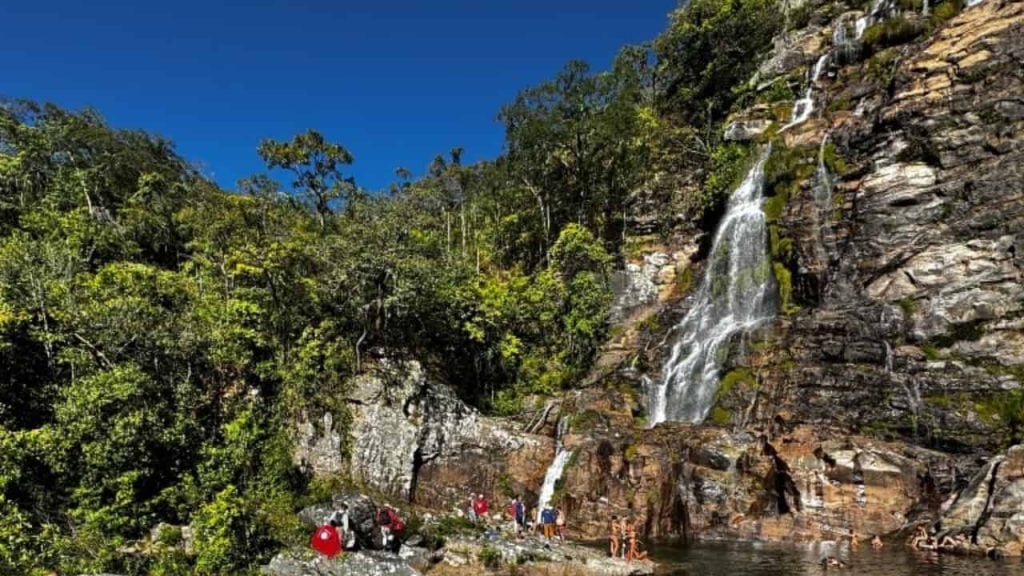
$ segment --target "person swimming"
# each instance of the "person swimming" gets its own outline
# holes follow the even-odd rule
[[[824,570],[835,569],[842,569],[846,567],[846,563],[842,560],[834,556],[828,556],[823,558],[821,562],[822,567]]]

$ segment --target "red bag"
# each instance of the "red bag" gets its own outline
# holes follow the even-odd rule
[[[330,558],[336,556],[342,552],[342,545],[339,533],[335,527],[330,525],[324,525],[317,529],[312,536],[310,542],[311,547],[320,553]]]

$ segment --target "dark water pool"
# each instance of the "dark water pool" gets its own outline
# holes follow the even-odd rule
[[[886,576],[987,576],[991,575],[1024,576],[1024,563],[1019,559],[995,561],[984,559],[920,553],[892,543],[881,551],[875,551],[865,544],[852,552],[847,546],[828,543],[786,545],[751,543],[702,543],[689,546],[654,549],[652,557],[664,567],[658,574],[676,576],[740,576],[817,575],[825,573],[820,564],[822,557],[835,556],[848,563],[843,570],[829,570],[828,574]]]

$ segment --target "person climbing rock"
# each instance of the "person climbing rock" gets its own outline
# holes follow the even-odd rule
[[[555,512],[556,518],[555,522],[556,526],[556,532],[558,537],[561,541],[565,541],[565,536],[566,520],[565,513],[562,506],[557,507]]]
[[[880,550],[884,548],[884,544],[879,535],[875,534],[871,541],[871,545],[874,550]]]
[[[620,538],[622,530],[618,516],[613,516],[609,528],[609,546],[610,556],[617,559],[620,555]]]

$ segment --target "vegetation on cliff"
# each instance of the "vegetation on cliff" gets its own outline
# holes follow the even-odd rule
[[[270,172],[243,180],[235,193],[221,190],[181,159],[168,141],[142,132],[113,129],[94,111],[73,112],[29,102],[4,102],[0,110],[0,573],[93,572],[218,574],[249,570],[282,545],[304,538],[292,512],[320,489],[291,459],[289,425],[298,414],[330,409],[345,421],[339,393],[347,379],[380,357],[414,356],[481,409],[510,413],[525,394],[557,392],[582,378],[605,337],[610,266],[631,233],[635,193],[649,186],[678,217],[661,224],[688,229],[721,202],[748,151],[720,143],[720,126],[781,23],[775,0],[696,0],[674,14],[669,29],[650,46],[625,48],[610,71],[597,73],[574,61],[552,80],[526,90],[500,111],[506,130],[506,153],[493,161],[463,166],[458,147],[435,159],[427,176],[414,182],[401,168],[390,191],[365,191],[344,172],[356,156],[314,130],[258,146]],[[191,553],[145,538],[158,522],[191,526]],[[657,189],[655,175],[687,173],[697,182],[683,191]]]

